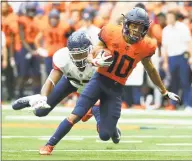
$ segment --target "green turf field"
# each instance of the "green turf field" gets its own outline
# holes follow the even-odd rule
[[[192,114],[184,112],[146,111],[122,111],[122,116],[119,122],[119,126],[122,132],[122,138],[120,143],[116,145],[110,141],[106,142],[103,142],[98,138],[96,130],[95,120],[91,119],[89,122],[76,124],[67,137],[58,144],[54,150],[51,156],[40,156],[38,153],[39,148],[46,143],[46,142],[53,133],[58,124],[70,113],[71,109],[58,108],[48,116],[43,118],[36,118],[32,113],[27,110],[19,111],[15,111],[11,110],[10,107],[3,107],[2,114],[2,160],[192,160]]]

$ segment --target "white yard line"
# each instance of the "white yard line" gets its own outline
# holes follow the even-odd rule
[[[122,115],[150,115],[155,116],[153,115],[158,116],[192,116],[192,112],[182,111],[178,110],[180,111],[173,111],[157,110],[146,110],[130,109],[122,109]],[[56,107],[52,112],[70,112],[74,109],[70,107],[58,106],[57,105],[57,109]],[[3,111],[10,110],[14,110],[11,107],[11,105],[2,105],[2,109]],[[25,111],[29,110],[27,107],[26,109],[22,109]]]
[[[12,115],[9,115],[5,116],[5,119],[8,120],[20,120],[35,121],[60,121],[64,120],[67,116],[53,116],[39,117],[28,115],[22,116]]]
[[[155,145],[162,146],[192,146],[192,143],[160,143],[158,144]]]
[[[192,125],[192,120],[180,119],[157,119],[153,118],[155,119],[151,119],[145,118],[147,119],[134,118],[136,119],[121,119],[117,122],[119,123],[123,123],[138,124],[154,124],[158,125],[156,124],[160,125],[158,124],[173,125]]]
[[[173,138],[178,139],[183,138],[186,139],[184,138],[188,139],[186,138],[192,138],[192,135],[169,135],[171,136],[163,135],[123,135],[122,138]],[[3,139],[18,138],[49,138],[52,136],[13,136],[9,135],[11,136],[2,136]],[[89,135],[85,136],[81,135],[83,136],[79,135],[70,135],[65,137],[66,138],[99,138],[99,136],[95,135]]]
[[[140,140],[131,140],[127,141],[123,140],[124,141],[120,141],[120,143],[142,143],[144,141]],[[111,140],[109,141],[96,140],[97,143],[113,143]]]
[[[124,123],[139,124],[158,124],[175,125],[192,125],[192,120],[180,119],[158,119],[154,118],[148,119],[149,118],[143,119],[138,118],[130,119],[124,119],[120,118],[118,122],[120,123]],[[19,120],[36,121],[61,121],[67,116],[55,116],[39,117],[27,115],[23,116],[8,115],[4,117],[6,118],[4,119],[9,120]],[[92,117],[92,120],[89,121],[95,121]]]
[[[59,150],[56,149],[52,152],[192,152],[192,149],[188,149],[184,150],[180,149],[161,149],[163,150],[158,149],[154,150],[156,149],[148,149],[132,150],[122,149],[112,150],[114,149],[108,150],[89,150],[91,149],[87,150],[83,149],[84,150],[79,149],[81,150],[68,150],[70,149],[63,150],[65,149]],[[18,152],[18,153],[22,151],[23,152],[37,152],[40,150],[1,150],[4,152]]]

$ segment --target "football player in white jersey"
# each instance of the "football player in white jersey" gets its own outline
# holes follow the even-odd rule
[[[70,36],[68,40],[67,47],[61,49],[56,52],[53,57],[53,68],[44,85],[43,86],[40,94],[24,97],[17,100],[12,104],[13,110],[19,110],[28,107],[32,107],[36,116],[42,117],[47,115],[60,101],[70,94],[74,92],[78,92],[80,93],[95,71],[95,66],[88,62],[88,56],[92,48],[92,44],[89,36],[85,32],[81,31],[76,31]],[[91,110],[97,122],[97,127],[99,130],[100,112],[98,106],[93,106]],[[100,65],[107,66],[111,63],[104,61],[109,58],[107,56],[97,61]],[[112,139],[114,143],[118,143],[120,139],[115,136]],[[62,128],[57,128],[61,130],[59,139],[63,134]],[[60,123],[59,127],[61,127],[63,122]],[[44,154],[43,152],[40,154]]]
[[[69,37],[67,47],[62,48],[55,53],[53,57],[53,68],[44,85],[43,86],[40,94],[24,97],[21,98],[15,101],[12,106],[14,110],[19,110],[31,106],[34,110],[34,114],[40,117],[45,116],[64,98],[70,94],[74,92],[82,93],[81,91],[89,80],[95,71],[95,67],[90,63],[88,61],[88,55],[92,48],[92,43],[90,38],[86,32],[80,31],[75,32]]]

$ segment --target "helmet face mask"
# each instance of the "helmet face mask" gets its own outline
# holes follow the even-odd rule
[[[123,29],[123,35],[125,39],[131,43],[133,43],[137,42],[143,38],[145,34],[146,30],[145,32],[145,26],[141,24],[133,22],[129,22],[125,24],[122,25],[124,26]]]
[[[83,69],[81,68],[85,68],[88,62],[87,57],[88,59],[88,54],[90,53],[92,49],[92,45],[91,45],[87,48],[82,50],[78,48],[73,48],[72,52],[71,50],[70,52],[69,50],[70,56],[73,62],[77,67],[78,68]]]
[[[130,44],[137,43],[139,41],[146,35],[150,24],[148,16],[145,10],[144,10],[140,8],[136,7],[129,11],[127,15],[123,15],[123,28],[122,33],[124,38],[127,43],[132,43]]]

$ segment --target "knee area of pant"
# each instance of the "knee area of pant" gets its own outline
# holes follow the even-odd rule
[[[48,115],[49,113],[49,111],[46,111],[41,109],[37,109],[33,111],[34,115],[39,117],[43,117]]]
[[[79,116],[74,114],[70,114],[68,118],[67,119],[70,123],[75,124],[81,120],[81,116],[80,118]]]
[[[108,132],[104,131],[99,131],[99,135],[100,139],[104,141],[108,141],[110,138],[110,136]]]

